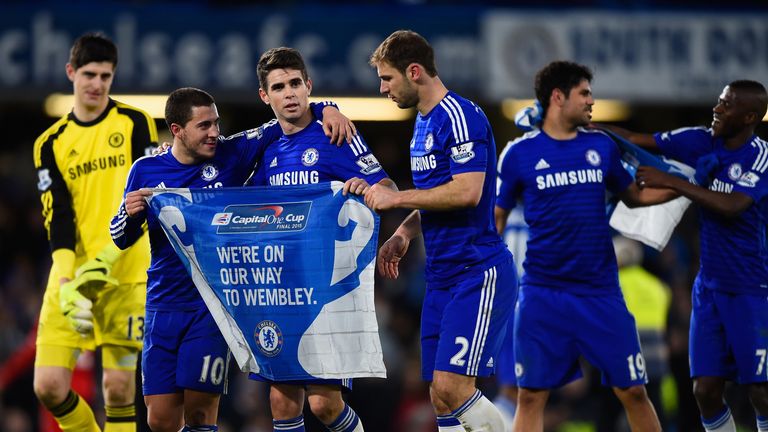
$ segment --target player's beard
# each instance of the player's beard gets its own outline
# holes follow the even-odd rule
[[[419,101],[417,89],[412,85],[406,81],[401,94],[397,98],[397,104],[398,108],[405,109],[411,108],[416,106]]]

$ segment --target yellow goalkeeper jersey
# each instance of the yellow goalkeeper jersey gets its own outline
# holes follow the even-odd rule
[[[43,217],[52,252],[62,248],[76,251],[76,265],[92,258],[107,245],[112,243],[109,226],[111,218],[120,205],[128,173],[133,161],[146,154],[157,145],[157,131],[154,120],[143,111],[110,99],[107,107],[100,117],[90,122],[81,122],[71,113],[58,120],[37,139],[34,146],[34,163],[38,176],[38,189],[41,195]],[[137,243],[127,250],[114,265],[111,274],[122,283],[145,282],[149,259],[148,237],[144,235]]]

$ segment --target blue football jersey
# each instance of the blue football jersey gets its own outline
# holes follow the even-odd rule
[[[449,211],[421,211],[421,223],[426,252],[426,278],[428,282],[442,282],[451,280],[477,265],[491,266],[506,260],[510,255],[500,236],[496,233],[494,220],[496,147],[490,125],[483,111],[472,102],[452,92],[448,93],[427,115],[417,115],[413,136],[410,146],[411,168],[414,185],[419,189],[431,189],[451,181],[453,175],[470,172],[485,172],[481,202],[475,207]]]
[[[606,210],[606,192],[621,193],[634,181],[621,164],[619,150],[615,143],[602,132],[580,128],[575,139],[567,140],[554,140],[542,131],[534,130],[507,144],[500,157],[497,206],[511,210],[521,197],[524,204],[525,223],[530,227],[522,283],[559,289],[582,295],[596,295],[619,291],[617,267]]]
[[[185,165],[178,162],[169,150],[161,154],[138,159],[131,168],[124,193],[144,188],[210,188],[242,186],[260,159],[266,146],[280,137],[283,133],[279,125],[274,121],[257,128],[242,132],[226,138],[219,137],[215,157],[200,164]],[[157,219],[150,214],[147,219],[151,249],[151,264],[148,272],[146,309],[151,310],[189,310],[205,306],[185,267],[169,242]],[[124,247],[133,243],[141,235],[144,218],[129,218],[122,204],[118,213],[112,220],[111,227],[112,238],[118,246]]]
[[[739,192],[751,197],[754,203],[736,218],[728,218],[704,207],[699,206],[700,224],[700,277],[707,288],[726,292],[765,295],[768,290],[768,247],[766,243],[766,218],[768,207],[768,180],[764,180],[768,166],[768,143],[756,136],[752,136],[746,143],[736,150],[725,149],[722,138],[713,138],[711,129],[700,127],[679,129],[654,135],[656,141],[664,155],[695,167],[699,157],[712,152],[718,157],[719,165],[709,190],[726,193]]]
[[[321,121],[313,121],[305,129],[290,135],[284,135],[276,142],[268,146],[264,153],[262,163],[250,183],[257,186],[261,185],[278,186],[308,184],[333,181],[345,181],[354,177],[364,178],[369,184],[374,184],[388,176],[359,134],[354,137],[351,144],[345,144],[337,148],[323,132]]]

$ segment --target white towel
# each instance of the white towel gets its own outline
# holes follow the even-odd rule
[[[625,236],[639,241],[660,251],[665,247],[673,232],[691,201],[684,197],[679,197],[664,204],[630,209],[623,202],[619,202],[610,219],[610,226]]]

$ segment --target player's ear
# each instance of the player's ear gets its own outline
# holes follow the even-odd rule
[[[259,88],[259,95],[261,99],[265,104],[269,105],[270,103],[268,94],[262,89],[264,88]]]
[[[173,136],[176,137],[180,135],[183,129],[180,125],[176,123],[172,123],[169,128]]]
[[[311,94],[312,86],[312,80],[309,78],[308,77],[306,82],[307,88],[307,94],[309,95]]]
[[[758,123],[758,115],[755,111],[750,111],[746,113],[744,117],[744,121],[746,125],[750,125],[754,123]]]
[[[562,106],[563,103],[565,99],[565,94],[559,89],[555,88],[552,92],[552,94],[550,98],[550,105]]]
[[[415,81],[419,79],[423,71],[421,66],[417,63],[412,63],[407,66],[405,73],[406,77],[411,81]]]
[[[65,67],[66,73],[67,76],[69,80],[73,82],[74,80],[75,75],[76,71],[74,67],[70,64],[72,63],[67,63]]]

